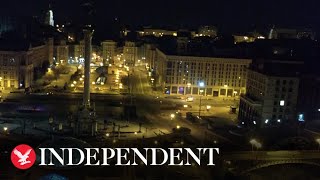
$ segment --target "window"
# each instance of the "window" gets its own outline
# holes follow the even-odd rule
[[[285,92],[286,90],[286,88],[284,86],[282,89],[282,92]]]
[[[286,85],[287,82],[285,81],[287,80],[283,80],[283,85]]]
[[[294,84],[292,80],[290,80],[289,85],[293,85]]]
[[[283,100],[280,101],[280,106],[284,106],[285,105],[285,101]]]

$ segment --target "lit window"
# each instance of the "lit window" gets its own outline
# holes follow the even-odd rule
[[[280,102],[280,106],[284,106],[285,102],[286,101],[282,100]]]

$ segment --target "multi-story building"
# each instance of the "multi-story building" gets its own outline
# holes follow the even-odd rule
[[[145,44],[145,55],[143,59],[143,62],[146,63],[146,66],[151,69],[154,69],[155,65],[156,55],[156,48],[154,44]]]
[[[19,44],[17,44],[10,42],[6,41],[2,41],[0,44],[0,89],[4,90],[5,89],[11,89],[26,88],[31,86],[34,79],[34,73],[38,73],[38,69],[39,70],[44,67],[45,62],[48,64],[52,58],[50,54],[52,46],[50,43],[43,44],[33,45],[29,42],[15,42]]]
[[[311,63],[312,67],[308,67],[307,69],[307,73],[303,74],[301,78],[300,83],[298,101],[297,110],[299,118],[300,116],[300,121],[309,121],[320,120],[320,74],[318,68],[319,66],[316,65],[316,63]]]
[[[141,31],[137,31],[140,36],[151,36],[149,35],[157,37],[166,36],[177,36],[177,30],[169,30],[165,29],[151,28],[145,28]]]
[[[54,51],[55,61],[58,63],[62,63],[60,64],[67,63],[69,59],[69,50],[68,45],[67,45],[65,40],[61,40],[59,44],[55,46]]]
[[[157,50],[157,65],[155,66],[156,74],[156,79],[163,82],[161,85],[163,86],[166,94],[174,94],[189,95],[187,94],[198,95],[200,94],[208,96],[230,97],[237,96],[246,92],[247,69],[251,63],[250,59],[225,58],[215,57],[186,56],[170,55],[165,54],[159,50]]]
[[[201,26],[200,28],[199,26],[198,32],[199,33],[194,36],[203,36],[216,37],[217,35],[217,28],[213,26]]]
[[[271,27],[268,37],[270,39],[303,39],[305,38],[314,40],[316,35],[314,31],[310,29],[300,28],[281,28],[273,27],[272,29]]]
[[[106,40],[101,43],[102,49],[102,57],[104,61],[104,64],[109,63],[107,64],[111,63],[111,65],[114,61],[113,60],[116,55],[117,43],[117,42],[110,40]]]
[[[123,48],[123,53],[124,59],[126,64],[130,66],[134,66],[138,58],[138,47],[137,47],[135,42],[127,41],[126,40],[125,45]]]
[[[302,71],[303,61],[283,60],[257,60],[252,65],[248,71],[247,88],[246,94],[241,96],[239,110],[238,118],[241,125],[249,127],[262,127],[279,125],[283,123],[287,123],[292,120],[296,120],[296,108],[298,96],[300,71]]]

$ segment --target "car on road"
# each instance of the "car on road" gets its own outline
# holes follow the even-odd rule
[[[190,96],[186,98],[186,102],[193,102],[194,100],[195,99],[191,96]]]

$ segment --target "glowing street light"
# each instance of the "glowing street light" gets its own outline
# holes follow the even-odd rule
[[[172,121],[175,117],[175,114],[171,114],[170,116]]]
[[[200,93],[200,97],[199,110],[199,118],[201,114],[201,106],[202,98],[201,93],[202,94],[204,90],[200,89],[202,88],[206,85],[205,84],[202,80],[200,83],[199,81],[199,86],[200,90],[199,90],[201,94]]]
[[[320,138],[317,138],[316,141],[318,144],[318,151],[320,151]]]
[[[77,84],[77,82],[75,81],[73,81],[73,84]]]
[[[75,85],[73,84],[71,84],[71,87],[75,87]]]
[[[203,81],[199,82],[199,87],[204,87],[205,85]]]
[[[207,111],[209,111],[210,108],[211,110],[211,106],[209,105],[206,106]]]
[[[8,130],[8,129],[9,128],[5,127],[3,129],[6,134]]]
[[[108,133],[106,133],[106,137],[109,137],[111,135]]]
[[[180,126],[178,125],[175,127],[178,129],[180,129]]]

